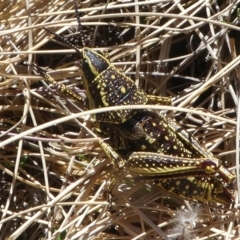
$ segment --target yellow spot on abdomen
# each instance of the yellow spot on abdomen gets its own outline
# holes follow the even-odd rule
[[[121,90],[122,93],[126,93],[126,91],[125,87],[122,87]]]

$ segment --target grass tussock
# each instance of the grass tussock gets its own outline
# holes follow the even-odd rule
[[[238,187],[236,183],[231,190],[236,198],[235,202],[230,206],[189,202],[163,191],[150,183],[136,182],[126,173],[113,189],[112,208],[110,206],[106,192],[112,175],[115,174],[115,169],[98,144],[100,135],[95,131],[85,102],[80,102],[59,94],[58,89],[50,85],[25,62],[36,63],[40,66],[47,68],[52,77],[59,83],[63,84],[85,98],[81,77],[81,69],[76,62],[82,63],[75,51],[60,42],[42,27],[48,28],[67,38],[72,43],[81,48],[73,2],[60,0],[56,1],[24,1],[16,0],[0,2],[0,134],[1,138],[0,147],[0,204],[0,239],[180,239],[237,239],[239,234]],[[233,170],[238,169],[239,121],[239,49],[239,6],[240,1],[211,1],[199,0],[167,1],[113,1],[77,1],[82,18],[83,32],[86,44],[97,50],[106,51],[113,64],[124,72],[149,94],[172,97],[174,111],[167,106],[159,106],[166,116],[175,119],[204,146],[223,162],[225,166]]]

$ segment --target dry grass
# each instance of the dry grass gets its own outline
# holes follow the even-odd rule
[[[66,36],[75,44],[79,44],[78,35],[74,35],[76,24],[73,2],[63,1],[16,1],[0,1],[0,32],[1,48],[0,63],[1,93],[0,98],[1,120],[0,164],[1,170],[1,204],[0,239],[167,239],[171,238],[184,239],[239,239],[238,187],[234,185],[236,200],[231,206],[223,206],[215,204],[199,204],[195,202],[188,202],[162,191],[151,184],[135,183],[127,179],[120,181],[113,191],[113,206],[110,210],[106,194],[110,174],[114,170],[98,144],[99,137],[92,130],[92,125],[89,119],[85,104],[58,95],[56,89],[48,87],[39,75],[34,74],[24,61],[33,62],[50,69],[51,75],[58,81],[84,96],[79,68],[75,64],[77,56],[74,51],[51,39],[51,35],[41,28],[44,26]],[[78,5],[81,11],[84,35],[96,49],[107,50],[112,62],[133,78],[148,93],[173,97],[173,107],[159,106],[158,109],[172,110],[167,112],[168,116],[176,118],[199,142],[211,151],[233,170],[238,167],[239,151],[239,131],[238,102],[240,73],[239,68],[239,21],[237,14],[237,5],[240,1],[207,1],[203,0],[167,1],[109,1],[106,8],[106,1],[90,1]]]

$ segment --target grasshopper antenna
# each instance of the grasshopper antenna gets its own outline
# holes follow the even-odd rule
[[[54,35],[57,39],[66,44],[70,47],[74,49],[75,51],[81,55],[82,55],[82,54],[76,46],[74,45],[69,41],[61,36],[55,32],[51,30],[44,27],[43,28],[48,32],[49,32]]]
[[[74,1],[74,4],[75,12],[78,24],[78,30],[80,35],[81,41],[82,46],[85,47],[86,47],[86,42],[83,35],[83,29],[80,18],[80,14],[78,10],[78,6],[76,1]]]
[[[80,18],[80,15],[78,10],[78,6],[76,1],[74,1],[74,7],[77,20],[78,24],[78,30],[80,34],[81,42],[82,46],[85,47],[86,45],[85,40],[83,36],[83,30]],[[55,32],[51,30],[44,27],[43,27],[44,29],[52,34],[58,39],[62,42],[66,44],[70,47],[74,49],[75,51],[81,55],[82,55],[82,54],[76,46],[72,44],[72,43]]]

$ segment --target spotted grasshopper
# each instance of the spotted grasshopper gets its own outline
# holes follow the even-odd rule
[[[139,110],[127,109],[114,111],[99,113],[94,116],[96,122],[99,123],[99,128],[110,137],[112,144],[111,146],[104,142],[100,141],[101,146],[121,172],[121,168],[136,174],[140,179],[149,180],[164,189],[181,197],[192,200],[193,199],[203,202],[216,202],[226,204],[232,203],[232,196],[226,186],[232,183],[235,179],[235,175],[228,171],[221,163],[219,159],[215,158],[184,130],[177,124],[173,120],[167,119],[158,113],[148,109]],[[104,54],[95,51],[85,46],[85,41],[83,37],[82,27],[76,2],[75,7],[78,23],[78,27],[83,47],[81,52],[77,47],[50,30],[46,30],[53,34],[59,39],[75,49],[83,59],[82,70],[82,77],[88,100],[90,109],[101,108],[111,106],[118,106],[146,104],[153,101],[165,105],[171,103],[170,99],[163,97],[148,96],[142,89],[137,87],[132,80],[116,68]],[[59,90],[68,94],[68,96],[77,100],[81,100],[81,97],[74,93],[69,89],[64,86],[60,85]],[[51,82],[56,83],[46,72],[37,67],[38,71]]]

